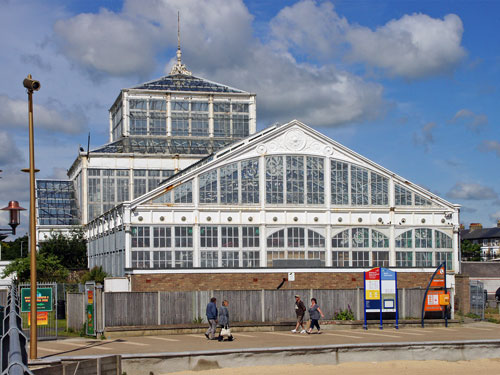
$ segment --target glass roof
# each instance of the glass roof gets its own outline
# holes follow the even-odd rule
[[[90,152],[95,153],[127,153],[154,154],[207,155],[220,149],[234,142],[234,139],[203,139],[165,138],[127,137],[112,143],[107,144]]]
[[[193,76],[181,74],[177,74],[173,75],[170,75],[132,87],[132,89],[157,90],[166,91],[209,92],[243,93],[246,93],[241,90]]]
[[[79,218],[74,185],[72,181],[56,180],[36,180],[36,188],[38,212],[38,225],[75,225],[79,224]]]

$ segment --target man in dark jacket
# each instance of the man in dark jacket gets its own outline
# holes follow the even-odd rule
[[[295,295],[295,310],[297,318],[297,320],[296,327],[290,332],[295,333],[299,332],[299,327],[303,327],[300,333],[306,333],[304,326],[304,313],[305,315],[306,308],[304,304],[301,300],[299,295]]]
[[[207,305],[206,312],[207,320],[209,324],[209,327],[205,334],[208,340],[209,339],[215,339],[215,334],[216,330],[217,320],[218,313],[216,305],[216,298],[212,297],[210,301]]]

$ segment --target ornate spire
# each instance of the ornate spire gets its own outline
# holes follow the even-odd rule
[[[176,64],[172,67],[170,74],[171,75],[175,75],[179,74],[186,75],[192,75],[192,73],[191,72],[187,70],[186,66],[181,62],[181,58],[182,52],[181,54],[180,39],[180,12],[178,12],[178,46],[176,56],[177,54],[177,60]]]

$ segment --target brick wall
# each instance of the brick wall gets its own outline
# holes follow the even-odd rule
[[[455,311],[459,311],[464,315],[470,313],[470,293],[469,280],[469,276],[459,274],[461,275],[455,275],[455,288],[456,288],[454,304]]]
[[[221,290],[250,290],[275,289],[288,275],[284,273],[204,273],[182,274],[162,274],[132,275],[131,280],[132,291],[192,291]],[[344,289],[363,288],[363,273],[359,272],[346,273],[340,272],[322,273],[295,272],[295,281],[286,281],[281,289]],[[426,288],[432,274],[416,272],[411,273],[401,272],[398,276],[398,288],[414,288],[419,287]]]

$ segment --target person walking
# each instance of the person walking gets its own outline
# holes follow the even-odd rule
[[[205,334],[206,338],[211,340],[215,339],[215,335],[217,322],[217,316],[218,316],[216,304],[216,298],[212,297],[206,308],[206,315],[209,326]]]
[[[309,313],[311,322],[310,325],[309,329],[307,331],[308,334],[312,333],[312,329],[316,326],[318,331],[317,333],[320,334],[321,332],[319,324],[319,320],[320,316],[324,318],[324,315],[321,310],[315,298],[311,298],[311,305],[309,308]]]
[[[229,320],[229,312],[228,308],[229,302],[226,300],[224,300],[218,314],[218,324],[221,328],[220,333],[219,331],[218,341],[223,341],[224,339],[223,331],[229,331],[229,334],[227,336],[227,341],[233,341],[233,337],[230,331]]]
[[[300,333],[306,333],[306,331],[304,325],[304,317],[306,309],[305,305],[304,304],[301,300],[299,295],[295,295],[295,310],[297,318],[296,327],[290,332],[295,333],[299,332],[299,327],[303,327]]]

